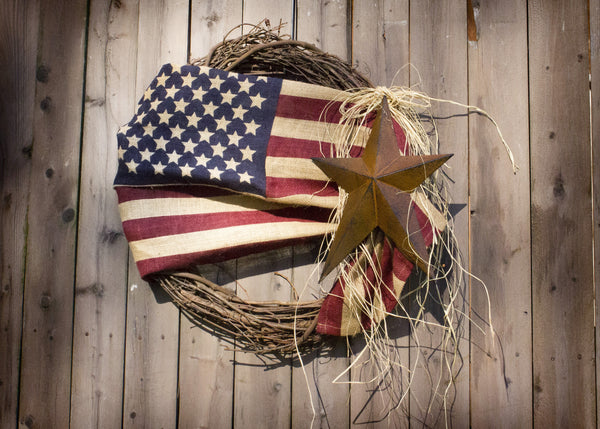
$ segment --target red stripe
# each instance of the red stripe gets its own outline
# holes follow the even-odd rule
[[[123,228],[127,238],[130,242],[144,239],[202,231],[213,230],[235,226],[284,222],[292,221],[305,222],[321,222],[326,223],[330,215],[330,210],[313,207],[299,208],[292,207],[269,212],[261,211],[251,211],[224,213],[216,213],[192,215],[168,216],[130,220],[123,222]],[[235,237],[231,237],[231,242],[235,245]]]
[[[319,122],[338,123],[341,119],[341,114],[338,112],[342,102],[334,102],[327,100],[309,98],[286,95],[280,95],[276,111],[276,117],[281,117]]]
[[[267,198],[280,198],[300,194],[313,195],[321,197],[337,196],[338,194],[336,184],[315,180],[284,178],[277,178],[267,177]]]
[[[234,195],[240,195],[230,191],[212,186],[200,185],[176,185],[174,186],[142,187],[135,187],[119,186],[115,187],[117,194],[119,204],[131,201],[149,199],[172,198],[203,198],[223,196]]]
[[[191,266],[212,263],[216,263],[241,257],[255,253],[260,253],[293,245],[313,241],[313,237],[307,238],[278,240],[267,242],[255,243],[211,251],[200,252],[148,259],[137,262],[137,266],[141,276],[147,280],[153,274],[166,271],[183,270]]]
[[[267,157],[274,157],[307,158],[328,158],[332,152],[332,143],[321,142],[314,140],[310,140],[287,138],[276,136],[271,136],[269,142],[267,149]],[[359,157],[362,151],[361,146],[353,146],[350,151],[350,157]]]

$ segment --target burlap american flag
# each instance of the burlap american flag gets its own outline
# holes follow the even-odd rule
[[[192,265],[211,263],[293,244],[332,232],[336,227],[327,221],[338,200],[338,190],[312,162],[310,158],[332,156],[333,135],[330,128],[340,121],[339,105],[344,96],[341,91],[303,83],[272,78],[237,74],[209,68],[166,64],[160,71],[139,102],[137,113],[118,133],[119,166],[115,182],[124,232],[141,275],[146,279],[155,274],[184,269]],[[317,328],[321,333],[343,335],[355,333],[344,319],[352,316],[344,311],[343,284],[338,281],[334,287],[334,294],[326,300]],[[386,295],[386,309],[391,310],[413,265],[391,248],[383,256],[392,262],[381,264],[390,272],[384,276],[392,293]],[[428,201],[417,198],[413,206],[427,244],[431,244],[434,230],[444,225],[433,226],[421,208]],[[406,150],[405,134],[395,125],[400,150]],[[350,156],[359,156],[362,149],[360,142],[351,150]],[[368,121],[363,134],[368,135]]]

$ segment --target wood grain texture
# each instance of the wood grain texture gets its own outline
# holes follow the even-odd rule
[[[371,0],[353,2],[352,19],[352,64],[375,84],[387,86],[408,84],[409,62],[409,0],[396,1],[390,0],[377,1]]]
[[[478,42],[469,42],[469,102],[487,111],[494,117],[513,151],[521,170],[515,176],[493,124],[482,116],[474,115],[469,116],[470,134],[470,161],[472,273],[486,283],[487,290],[476,280],[472,279],[472,328],[471,403],[472,425],[476,427],[531,427],[531,343],[529,201],[528,95],[526,2],[517,0],[509,2],[480,1],[475,10],[479,37]],[[495,332],[486,325],[488,314],[488,293],[492,308],[491,319]],[[485,332],[478,330],[477,325],[482,327]]]
[[[298,40],[305,41],[313,44],[322,50],[335,55],[346,61],[350,62],[351,44],[351,35],[348,26],[351,18],[347,0],[341,0],[324,1],[320,0],[297,0],[297,7],[296,22],[297,28],[296,35]]]
[[[237,352],[235,357],[234,406],[234,428],[260,427],[269,428],[285,428],[290,426],[291,404],[291,371],[289,359],[270,359],[249,353]],[[290,286],[285,279],[274,274],[276,271],[290,280],[293,255],[292,249],[288,248],[249,256],[238,259],[237,272],[238,285],[237,294],[245,299],[264,301],[270,300],[289,301],[292,295]]]
[[[457,311],[450,314],[453,329],[457,329],[458,345],[448,339],[439,326],[445,323],[443,309],[435,304],[439,299],[437,294],[442,294],[446,303],[450,301],[446,285],[432,286],[429,295],[420,294],[428,305],[424,319],[433,325],[418,325],[413,334],[418,341],[413,341],[410,362],[415,371],[411,385],[410,413],[412,423],[429,427],[443,427],[447,424],[457,428],[469,426],[469,352],[468,320],[464,315],[468,310],[467,278],[463,275],[464,285],[458,292],[458,299],[453,303]],[[410,7],[410,53],[411,63],[414,68],[410,74],[411,86],[433,97],[467,103],[467,71],[466,12],[464,1],[450,0],[446,1],[412,1]],[[452,153],[453,157],[446,163],[446,172],[450,177],[448,189],[452,204],[466,204],[468,200],[468,126],[466,109],[445,103],[434,103],[432,109],[439,137],[439,153]],[[466,207],[453,218],[454,228],[464,267],[468,267],[468,211]],[[441,352],[444,347],[448,350],[448,355]],[[445,391],[451,379],[454,383]],[[454,352],[455,345],[459,349]]]
[[[243,0],[243,10],[242,19],[244,23],[255,25],[264,19],[268,19],[272,27],[278,26],[281,23],[287,24],[282,28],[282,34],[294,34],[294,0],[282,0],[275,2],[264,0]],[[245,34],[250,28],[246,27],[243,30]]]
[[[138,10],[138,3],[134,0],[117,3],[95,2],[91,4],[89,23],[81,178],[80,219],[78,236],[71,403],[71,426],[94,428],[116,427],[121,425],[127,283],[127,243],[123,235],[118,211],[116,194],[112,188],[117,166],[116,145],[116,134],[122,120],[132,113],[134,108],[136,65]]]
[[[63,1],[50,4],[41,2],[38,42],[37,66],[46,68],[48,72],[45,82],[37,82],[36,89],[33,131],[31,187],[29,197],[27,252],[26,261],[20,402],[19,422],[32,427],[67,427],[69,420],[73,295],[75,268],[75,248],[77,224],[80,137],[81,131],[84,67],[84,51],[86,28],[86,1]]]
[[[230,349],[232,345],[216,336],[212,329],[192,321],[182,314],[180,326],[179,359],[179,428],[227,428],[232,426],[233,416],[233,383],[234,379],[233,366],[235,355]],[[235,292],[236,261],[229,261],[218,265],[202,267],[202,276]]]
[[[408,1],[361,1],[353,2],[352,19],[352,63],[376,85],[409,85],[409,68],[405,67],[409,61],[409,6]],[[351,389],[350,415],[352,427],[408,427],[409,399],[402,397],[407,393],[408,381],[408,370],[410,366],[409,341],[406,324],[390,318],[391,343],[392,347],[388,349],[393,355],[394,363],[403,365],[386,376],[383,382],[371,382],[372,378],[381,371],[374,362],[369,363],[369,351],[358,357],[364,347],[364,341],[353,339],[351,342],[354,355],[350,377],[352,382]]]
[[[590,125],[588,19],[588,1],[565,3],[529,1],[529,44],[531,173],[532,265],[534,426],[539,427],[591,427],[596,424],[594,331],[592,238],[590,154]]]
[[[242,0],[230,0],[214,1],[192,0],[191,5],[191,10],[192,14],[191,18],[190,39],[191,46],[190,47],[191,58],[200,58],[205,56],[214,45],[222,41],[227,34],[231,30],[236,26],[242,23]],[[237,29],[227,37],[234,38],[241,36],[241,29]]]
[[[37,31],[39,23],[39,3],[34,1],[26,2],[18,1],[3,2],[0,8],[0,64],[0,94],[0,127],[3,131],[0,137],[0,193],[2,210],[0,228],[0,351],[0,427],[14,427],[17,422],[19,391],[19,374],[21,343],[25,253],[29,183],[31,168],[31,146],[33,138],[32,132],[36,75]]]
[[[600,292],[600,179],[600,0],[591,0],[589,4],[590,9],[589,13],[590,31],[590,39],[591,103],[592,151],[593,192],[594,204],[593,210],[594,222],[594,254],[595,258],[594,263],[596,298]],[[597,378],[600,370],[600,363],[598,359],[600,352],[600,330],[596,328],[596,404],[596,413],[600,408],[600,380]],[[596,320],[599,320],[600,314],[600,306],[596,305]]]
[[[295,356],[292,371],[292,428],[349,428],[349,388],[347,372],[348,363],[345,338],[329,339],[327,346],[302,356],[302,362]],[[311,301],[327,293],[333,286],[335,279],[335,272],[319,283],[319,265],[314,264],[318,254],[319,242],[312,245],[296,246],[294,250],[292,280],[301,301]]]
[[[128,288],[124,402],[123,427],[174,427],[177,423],[177,390],[179,311],[158,288],[152,290],[147,283],[141,280],[136,266],[130,257]],[[154,0],[140,3],[139,10],[137,65],[137,71],[135,87],[135,99],[136,103],[164,63],[170,62],[180,64],[185,63],[187,58],[188,14],[189,6],[187,1]],[[131,113],[119,120],[124,123],[130,119]]]
[[[303,367],[297,359],[292,371],[292,428],[345,428],[349,426],[349,387],[347,374],[343,374],[348,365],[346,342],[343,338],[338,341],[331,341],[334,345],[332,351],[318,350],[304,357]],[[348,11],[346,2],[337,0],[329,2],[300,0],[297,4],[296,29],[297,39],[308,42],[327,52],[349,61],[349,32],[347,27]],[[317,258],[318,248],[316,244],[310,246],[297,246],[294,251],[293,281],[302,300],[312,300],[328,292],[333,286],[335,273],[327,277],[326,281],[319,283],[318,265],[313,263]]]
[[[206,329],[184,316],[180,320],[179,355],[179,427],[184,428],[208,427],[212,428],[231,427],[233,419],[233,365],[235,353],[225,348],[232,347],[214,335],[210,328]],[[225,34],[232,28],[241,23],[242,5],[241,0],[216,2],[193,1],[190,34],[191,45],[190,49],[192,59],[206,55],[211,47],[222,40]],[[203,267],[203,274],[211,280],[235,291],[236,261],[231,261],[219,265]]]
[[[285,428],[290,426],[291,404],[291,370],[288,360],[272,362],[265,368],[263,359],[248,353],[236,353],[234,392],[234,428],[252,427]],[[287,301],[291,298],[291,290],[286,281],[279,277],[274,276],[272,272],[277,270],[290,279],[293,260],[292,248],[238,259],[237,276],[238,282],[238,295],[257,300],[266,300],[273,299]],[[293,34],[293,4],[291,0],[276,2],[261,0],[244,0],[242,18],[244,23],[256,24],[266,17],[274,27],[281,21],[289,24],[284,28],[283,33]]]

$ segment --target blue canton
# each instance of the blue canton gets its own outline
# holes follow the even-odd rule
[[[281,87],[281,79],[236,74],[218,70],[187,65],[179,67],[167,63],[151,84],[140,101],[137,115],[118,132],[119,162],[115,185],[140,186],[182,184],[207,184],[225,187],[230,189],[264,196],[266,187],[265,164],[267,148]]]

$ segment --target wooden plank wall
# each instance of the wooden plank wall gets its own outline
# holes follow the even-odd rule
[[[2,220],[0,236],[0,428],[227,427],[517,427],[597,427],[599,334],[595,330],[600,245],[600,168],[600,1],[484,0],[280,0],[152,0],[72,1],[0,0],[0,163]],[[255,356],[227,350],[223,342],[187,319],[161,293],[142,281],[129,254],[120,224],[112,182],[116,169],[115,135],[162,64],[203,56],[228,30],[243,22],[255,23],[262,19],[288,22],[287,32],[350,61],[377,85],[410,85],[435,97],[478,106],[492,114],[513,151],[520,170],[515,176],[492,123],[464,106],[434,103],[442,152],[454,152],[449,171],[453,201],[467,206],[454,217],[462,257],[474,275],[462,291],[464,316],[460,326],[459,372],[444,371],[437,352],[441,333],[418,326],[419,346],[398,327],[396,358],[415,371],[396,374],[394,393],[378,391],[373,383],[348,383],[369,380],[372,369],[355,361],[361,340],[340,341],[333,354],[317,352],[304,357],[304,367],[291,360],[266,365]],[[315,285],[307,248],[298,247],[207,267],[207,277],[255,299],[289,299],[291,289],[269,269],[275,265],[298,285]],[[433,385],[454,376],[446,410],[441,396],[431,394]],[[472,4],[478,40],[467,41],[468,3]],[[392,407],[410,377],[414,386],[401,406]],[[332,381],[352,363],[356,364],[337,384]]]

